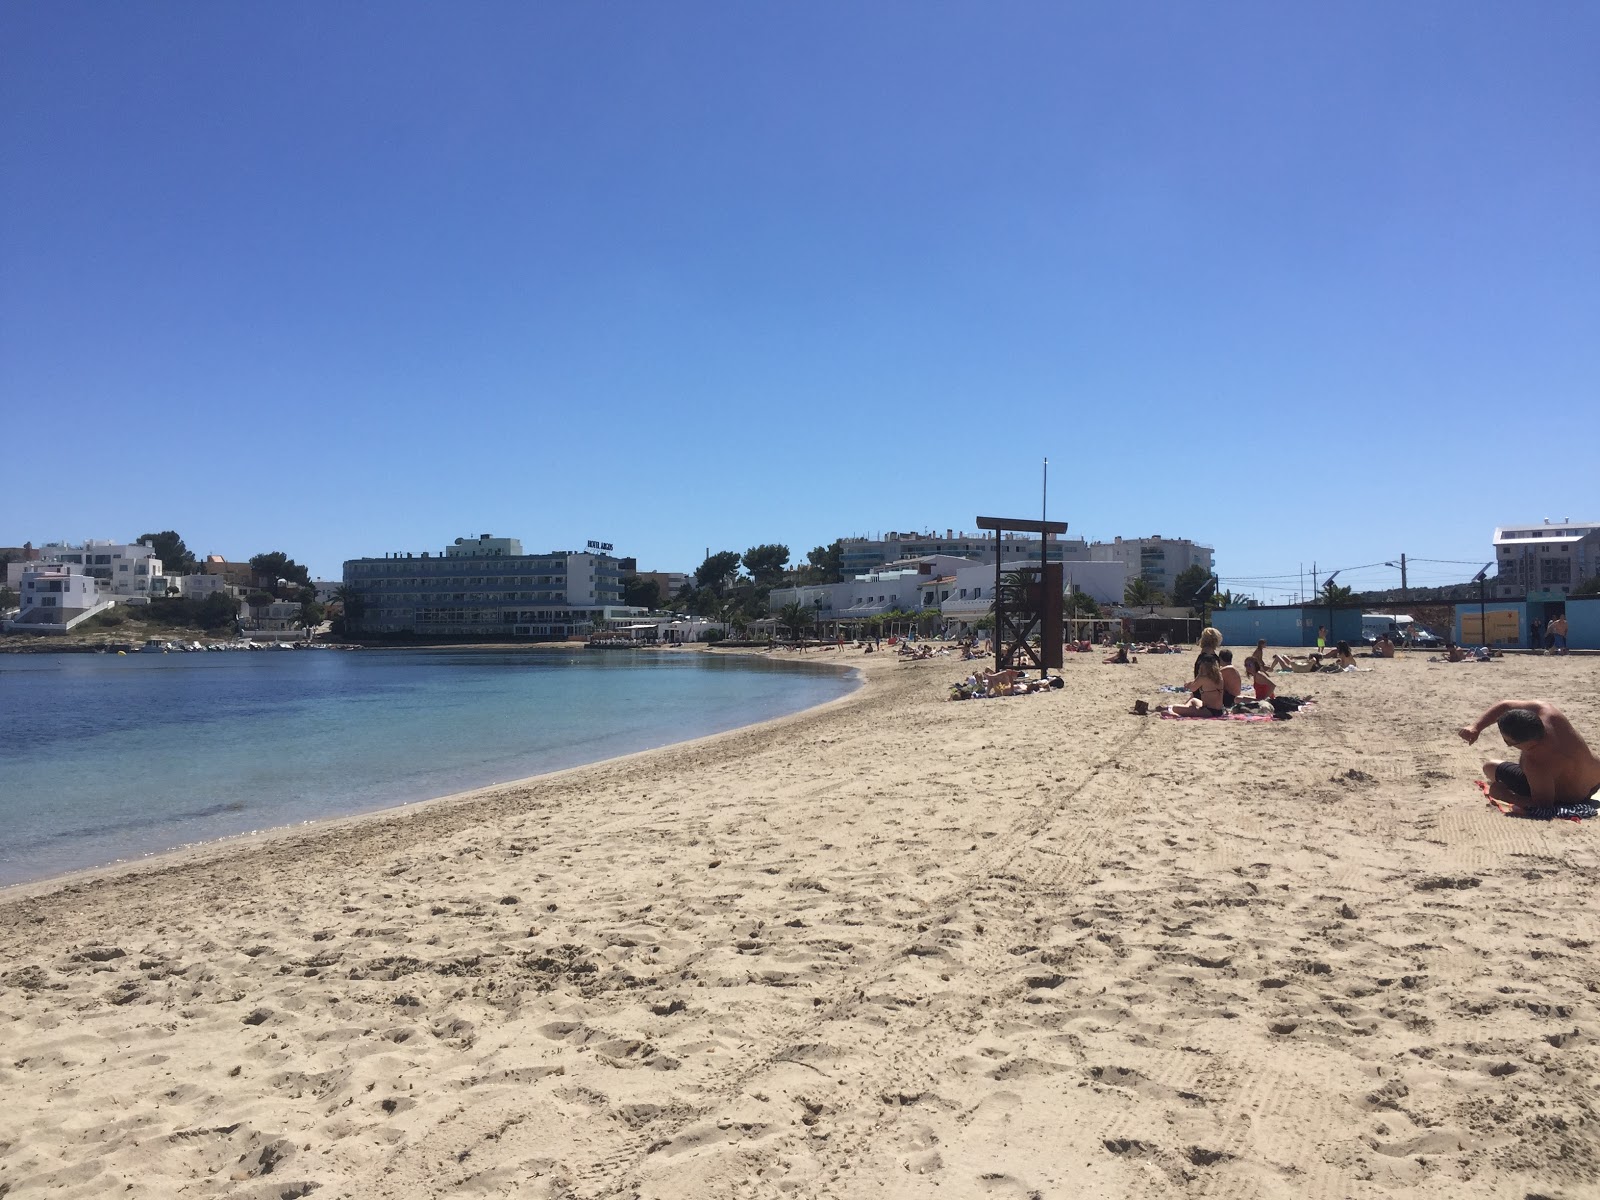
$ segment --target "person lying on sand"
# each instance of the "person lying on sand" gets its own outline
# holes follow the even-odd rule
[[[1469,746],[1490,723],[1496,723],[1507,746],[1519,751],[1519,763],[1491,759],[1483,764],[1483,775],[1492,782],[1487,795],[1507,811],[1520,812],[1525,807],[1541,807],[1582,800],[1600,800],[1600,762],[1560,710],[1545,700],[1506,700],[1491,707],[1474,722],[1457,731]]]
[[[1314,673],[1322,668],[1322,654],[1314,653],[1304,658],[1296,658],[1279,655],[1273,655],[1272,667],[1282,670],[1286,670],[1296,673]]]
[[[1125,665],[1130,663],[1129,647],[1124,644],[1119,646],[1115,652],[1102,660],[1104,664],[1112,664]]]
[[[1183,687],[1194,693],[1185,705],[1170,706],[1167,711],[1176,717],[1222,717],[1226,709],[1224,698],[1222,677],[1216,657],[1208,653],[1203,653],[1197,668],[1195,679]]]

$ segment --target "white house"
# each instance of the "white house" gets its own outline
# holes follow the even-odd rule
[[[115,601],[101,595],[97,579],[75,571],[67,564],[34,562],[29,564],[19,577],[20,606],[17,616],[5,623],[7,629],[35,630],[41,632],[65,632],[95,614],[114,605]]]
[[[218,592],[236,597],[239,591],[231,585],[221,575],[195,574],[170,578],[169,582],[178,587],[180,596],[186,599],[202,600]]]

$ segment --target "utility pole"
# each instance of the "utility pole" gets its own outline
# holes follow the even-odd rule
[[[1408,601],[1407,564],[1406,554],[1403,552],[1400,557],[1402,601],[1404,602]]]
[[[1319,592],[1318,581],[1318,569],[1315,560],[1311,569],[1311,573],[1313,577],[1313,590],[1312,594],[1313,598]]]

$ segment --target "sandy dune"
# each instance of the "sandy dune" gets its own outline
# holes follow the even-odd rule
[[[415,810],[73,883],[0,894],[0,1196],[29,1196],[1016,1197],[1580,1197],[1600,1194],[1596,827],[1511,820],[1484,810],[1469,782],[1497,734],[1468,749],[1452,731],[1502,695],[1547,695],[1600,738],[1600,659],[1433,665],[1415,657],[1316,682],[1318,713],[1278,725],[1183,723],[1127,716],[1130,701],[1185,677],[1188,655],[1147,659],[1128,669],[1071,661],[1064,691],[999,701],[946,703],[952,661],[905,665],[871,655],[863,690],[831,706],[765,726]]]

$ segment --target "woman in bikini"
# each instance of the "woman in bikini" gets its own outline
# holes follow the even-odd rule
[[[1169,714],[1178,717],[1222,717],[1225,713],[1222,676],[1215,655],[1203,654],[1196,670],[1196,678],[1183,686],[1194,693],[1185,705],[1168,707]]]

